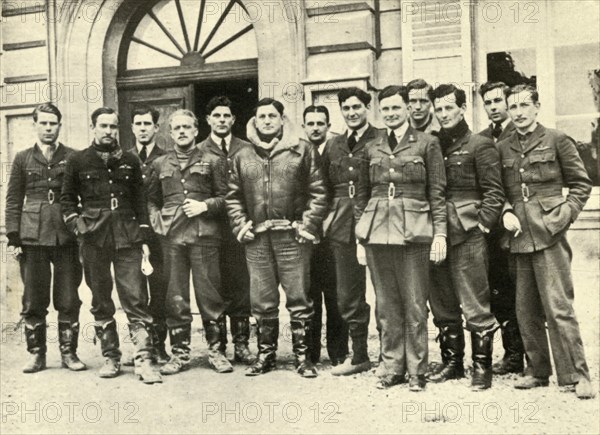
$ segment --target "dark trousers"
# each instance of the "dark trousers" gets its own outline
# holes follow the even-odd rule
[[[166,321],[166,298],[168,283],[164,273],[164,264],[161,244],[158,237],[154,237],[148,244],[150,251],[150,261],[154,270],[152,274],[146,277],[150,297],[149,306],[150,313],[155,324],[164,324]]]
[[[152,324],[152,319],[148,307],[148,296],[145,286],[145,278],[141,271],[142,251],[140,245],[116,250],[111,243],[101,247],[90,243],[82,242],[81,251],[83,260],[85,280],[92,292],[92,307],[91,312],[98,323],[105,323],[111,321],[116,311],[112,298],[113,280],[111,273],[111,263],[114,269],[114,280],[121,305],[130,323],[137,323]]]
[[[246,245],[246,256],[250,279],[250,294],[252,315],[258,320],[278,318],[280,297],[279,288],[280,283],[286,295],[286,306],[292,320],[307,320],[313,318],[313,303],[309,296],[310,276],[310,261],[312,245],[308,243],[301,244],[296,241],[292,231],[269,231],[255,235],[256,239]]]
[[[498,324],[490,309],[490,292],[487,275],[488,271],[488,261],[487,244],[483,233],[476,228],[469,236],[465,242],[457,245],[448,247],[447,259],[442,265],[433,267],[432,272],[433,283],[430,296],[430,304],[434,318],[434,324],[439,327],[450,324],[462,324],[461,309],[466,321],[466,328],[473,332],[480,332],[495,328]]]
[[[381,354],[383,369],[382,373],[402,375],[407,371],[411,375],[422,375],[426,373],[428,364],[427,301],[429,285],[429,244],[411,244],[407,245],[366,245],[367,260],[376,294],[376,315],[380,326]]]
[[[552,370],[545,323],[547,324],[551,347],[559,385],[576,383],[582,377],[590,380],[588,367],[585,358],[583,345],[578,324],[573,307],[574,293],[571,272],[572,251],[564,235],[556,244],[543,250],[527,254],[516,254],[517,293],[516,297],[517,317],[526,353],[529,360],[529,369],[533,376],[546,377],[552,375]]]
[[[21,315],[28,326],[34,326],[45,322],[50,302],[50,291],[52,282],[54,308],[58,311],[58,321],[73,323],[78,321],[81,302],[78,295],[78,288],[82,280],[82,268],[79,260],[78,245],[72,244],[64,246],[50,246],[52,247],[26,245],[22,247],[23,254],[20,260],[20,268],[21,276],[24,286]],[[51,271],[51,263],[54,267],[54,272]]]
[[[233,236],[226,235],[221,246],[220,262],[221,278],[221,292],[223,299],[227,302],[226,314],[232,317],[250,317],[250,283],[244,248]]]
[[[313,301],[314,312],[313,323],[314,328],[313,343],[320,343],[322,326],[323,306],[324,300],[326,311],[326,335],[328,355],[332,361],[344,360],[348,353],[348,328],[339,311],[336,284],[336,272],[335,263],[330,245],[327,241],[323,240],[313,248],[310,270],[310,296]]]
[[[219,245],[217,241],[204,244],[192,245],[182,245],[172,243],[165,237],[162,241],[165,269],[168,280],[167,301],[167,324],[169,328],[175,328],[192,324],[192,317],[190,303],[190,272],[191,272],[196,301],[203,321],[216,321],[225,313],[226,304],[220,293],[221,283],[219,265]]]
[[[509,253],[507,245],[506,249],[502,249],[502,237],[504,230],[498,229],[491,232],[487,239],[488,243],[489,261],[488,281],[491,292],[491,311],[501,325],[507,322],[517,322],[515,305],[516,297],[516,286],[514,264],[514,258]]]

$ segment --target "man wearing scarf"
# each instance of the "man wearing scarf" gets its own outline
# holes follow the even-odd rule
[[[485,236],[497,224],[505,199],[501,182],[499,154],[492,140],[471,132],[464,118],[466,107],[466,96],[464,91],[450,84],[444,84],[434,90],[434,101],[435,113],[442,128],[439,135],[443,153],[447,179],[448,253],[446,263],[434,270],[430,301],[435,324],[440,330],[440,343],[443,365],[428,378],[432,382],[440,382],[463,377],[464,337],[462,327],[461,308],[466,321],[466,329],[471,332],[473,371],[471,386],[473,390],[489,389],[492,381],[492,348],[493,334],[499,326],[490,309],[490,293],[488,281],[488,252]]]
[[[326,192],[315,147],[294,135],[291,126],[284,124],[284,108],[281,102],[265,97],[256,105],[255,116],[248,124],[248,137],[253,145],[242,149],[234,158],[226,204],[233,232],[239,241],[246,244],[246,256],[250,279],[251,310],[258,323],[258,356],[245,374],[249,376],[259,375],[274,369],[279,331],[279,283],[286,293],[286,306],[290,314],[293,349],[297,371],[302,377],[314,377],[318,375],[311,360],[313,303],[309,296],[310,274],[310,255],[327,208]]]
[[[95,319],[96,336],[100,341],[105,363],[98,373],[101,378],[111,378],[119,375],[121,354],[116,322],[114,318],[115,306],[111,296],[113,281],[111,274],[111,263],[114,268],[116,286],[121,304],[128,318],[130,335],[135,348],[135,373],[146,383],[162,382],[161,377],[151,363],[154,348],[151,333],[152,317],[149,312],[144,277],[141,270],[142,251],[148,252],[147,244],[142,245],[151,235],[146,204],[146,200],[139,158],[129,153],[123,153],[117,141],[118,127],[118,115],[112,108],[103,107],[94,111],[91,116],[94,138],[90,147],[74,154],[68,159],[61,196],[62,212],[67,227],[78,236],[81,242],[80,256],[83,260],[85,279],[92,292],[92,313]]]

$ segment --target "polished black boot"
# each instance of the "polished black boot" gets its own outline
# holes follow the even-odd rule
[[[102,354],[105,358],[104,364],[99,371],[99,377],[104,378],[113,378],[119,375],[120,371],[120,365],[121,353],[119,347],[119,339],[116,322],[113,320],[102,326],[95,326],[96,337],[100,340]]]
[[[313,364],[317,364],[320,360],[321,352],[321,346],[322,324],[322,318],[316,315],[311,319],[312,324],[310,329],[311,333],[311,341],[313,345],[310,351],[309,355],[310,359]]]
[[[440,383],[452,379],[464,378],[464,367],[463,363],[465,342],[462,325],[447,325],[440,328],[440,347],[442,355],[443,366],[428,376],[428,381],[435,383]]]
[[[25,325],[25,333],[27,346],[27,350],[30,354],[28,359],[22,370],[25,373],[34,373],[42,370],[46,368],[46,323],[42,323],[34,326]]]
[[[168,362],[160,368],[160,373],[163,375],[172,375],[188,369],[191,357],[190,355],[191,351],[190,347],[191,339],[191,325],[185,325],[180,327],[169,328],[170,341],[172,348],[172,354]]]
[[[58,323],[59,343],[59,347],[61,355],[61,363],[62,367],[74,371],[79,371],[86,370],[87,366],[82,362],[79,359],[76,352],[78,347],[79,323],[60,322]]]
[[[367,371],[371,368],[371,364],[368,353],[367,340],[368,342],[368,324],[358,323],[353,322],[349,324],[349,334],[352,341],[352,351],[353,355],[345,360],[343,364],[338,365],[332,369],[331,373],[335,376],[345,376]]]
[[[234,344],[234,361],[237,362],[248,365],[252,364],[256,357],[251,352],[249,348],[250,330],[250,323],[248,317],[230,317],[232,340]]]
[[[502,375],[510,373],[514,373],[521,374],[524,370],[524,348],[518,325],[515,319],[505,322],[502,326],[501,332],[502,336],[502,341],[505,352],[503,359],[492,366],[492,370],[494,374]]]
[[[472,349],[473,369],[471,388],[474,391],[484,390],[490,388],[492,383],[492,364],[493,342],[494,329],[490,331],[476,332],[471,332]]]
[[[152,333],[152,326],[141,323],[129,323],[130,337],[135,348],[134,365],[134,372],[139,378],[143,382],[147,384],[162,383],[162,379],[160,373],[152,363],[155,352],[153,344]]]
[[[208,349],[208,359],[209,365],[219,373],[229,373],[233,371],[233,367],[224,354],[224,345],[222,344],[223,336],[226,336],[226,325],[225,318],[223,317],[216,321],[207,321],[203,322]]]
[[[313,337],[311,329],[312,324],[311,320],[292,320],[291,323],[292,339],[292,343],[295,360],[295,366],[297,371],[302,377],[309,378],[313,378],[317,376],[317,371],[313,364],[311,357],[311,350],[313,345],[312,341]]]
[[[154,323],[152,326],[152,335],[154,347],[154,356],[156,363],[160,364],[164,364],[169,361],[170,357],[166,351],[165,343],[168,332],[168,328],[164,322],[159,323]]]
[[[279,332],[279,319],[263,319],[258,321],[258,346],[259,352],[256,359],[246,371],[246,376],[254,376],[263,374],[273,370],[276,366],[276,355]]]

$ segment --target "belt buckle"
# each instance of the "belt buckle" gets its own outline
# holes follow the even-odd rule
[[[395,196],[395,190],[396,192],[395,186],[396,185],[392,182],[389,183],[388,192],[388,199],[392,200]]]
[[[53,191],[51,190],[49,190],[48,193],[48,198],[49,204],[53,204],[55,200],[55,195]]]
[[[521,186],[521,191],[523,199],[524,202],[528,202],[528,201],[530,194],[528,187],[525,183],[522,183]]]
[[[355,186],[352,184],[348,186],[348,192],[349,198],[354,198],[355,196]]]
[[[111,204],[110,206],[111,210],[114,210],[118,208],[119,204],[119,203],[117,198],[111,198]]]

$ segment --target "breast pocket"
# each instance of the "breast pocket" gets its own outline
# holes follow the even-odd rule
[[[79,175],[82,192],[81,190],[81,195],[86,196],[95,195],[99,189],[100,175],[98,171],[82,171]]]
[[[516,177],[516,173],[514,169],[515,163],[515,159],[502,159],[502,171],[503,181],[505,185],[519,182],[518,177]]]
[[[466,155],[450,155],[446,161],[445,159],[447,182],[449,186],[471,186],[475,185],[476,174],[474,158],[470,155]]]
[[[400,156],[400,160],[399,162],[402,180],[404,182],[413,183],[426,181],[426,168],[424,159],[420,156]]]
[[[377,181],[381,181],[382,174],[383,168],[383,158],[372,158],[369,162],[369,175],[371,183],[373,183]]]
[[[134,178],[133,168],[119,168],[116,170],[115,177],[119,182],[127,183]]]
[[[543,182],[552,180],[558,178],[560,174],[560,169],[556,159],[556,154],[554,150],[547,151],[539,152],[533,151],[529,156],[529,163],[531,167],[531,171],[536,180],[532,181],[538,181]]]
[[[26,168],[26,181],[27,185],[32,185],[42,180],[43,178],[43,173],[42,168],[36,167]]]

